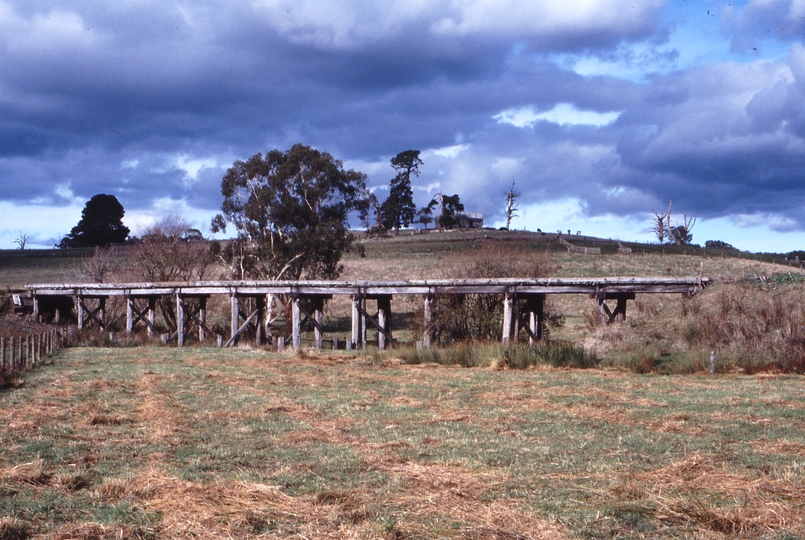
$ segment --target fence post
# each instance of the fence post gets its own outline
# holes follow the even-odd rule
[[[5,370],[6,362],[6,337],[0,337],[0,370]]]

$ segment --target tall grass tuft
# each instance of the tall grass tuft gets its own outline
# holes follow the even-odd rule
[[[562,341],[547,341],[533,344],[504,344],[485,342],[462,343],[443,348],[419,349],[404,349],[396,352],[402,359],[404,363],[411,364],[433,363],[445,365],[457,365],[465,367],[491,367],[521,369],[537,366],[548,365],[555,367],[590,368],[598,364],[596,357],[573,343]]]
[[[787,284],[771,289],[760,289],[755,285],[747,283],[736,283],[722,286],[711,294],[701,295],[692,302],[681,332],[681,337],[691,350],[715,350],[721,361],[750,373],[769,370],[798,373],[805,373],[805,291],[798,283]]]

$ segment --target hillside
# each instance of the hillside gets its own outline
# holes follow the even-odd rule
[[[626,323],[611,325],[600,324],[594,301],[581,295],[551,295],[547,305],[557,324],[549,328],[551,339],[571,341],[595,354],[602,363],[649,371],[692,371],[704,369],[711,350],[718,350],[719,362],[726,369],[756,369],[766,365],[798,370],[802,363],[799,342],[805,318],[802,307],[804,271],[774,256],[687,247],[631,244],[631,255],[617,254],[617,242],[586,237],[568,237],[574,244],[602,247],[600,256],[569,253],[549,234],[482,230],[402,234],[398,237],[359,240],[364,256],[354,253],[344,259],[343,278],[351,280],[392,279],[436,279],[474,277],[479,270],[521,277],[702,276],[711,278],[715,283],[695,299],[685,299],[677,295],[642,295],[629,304]],[[0,253],[0,286],[7,291],[20,288],[29,282],[81,281],[81,257],[53,257],[54,252],[43,252],[43,256],[14,257]],[[413,344],[421,308],[418,300],[395,298],[395,335],[401,342]],[[329,302],[325,322],[333,335],[343,334],[349,326],[349,308],[344,297]],[[223,305],[211,308],[213,322],[227,329],[227,308]],[[218,269],[218,276],[225,277],[223,268]]]

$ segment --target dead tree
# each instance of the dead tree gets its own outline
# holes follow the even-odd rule
[[[519,215],[515,212],[520,209],[517,201],[521,194],[515,190],[515,182],[514,179],[509,190],[505,193],[507,202],[505,211],[506,219],[506,229],[509,230],[512,219]]]
[[[654,213],[654,217],[652,220],[652,230],[656,235],[660,244],[664,242],[668,234],[669,234],[667,221],[669,214],[665,213],[659,213],[655,211]]]

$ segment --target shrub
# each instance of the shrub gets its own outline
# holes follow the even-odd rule
[[[469,294],[467,295],[445,295],[437,296],[431,322],[435,341],[443,345],[449,345],[460,341],[477,340],[483,341],[500,339],[502,332],[502,323],[504,307],[504,298],[502,294],[492,295]],[[501,247],[486,243],[478,251],[472,264],[465,268],[461,278],[536,278],[551,274],[556,269],[549,255]],[[544,310],[546,323],[545,331],[562,326],[565,318],[552,312],[550,303],[546,301]],[[521,316],[525,317],[526,313],[522,311]]]
[[[772,290],[761,288],[748,283],[723,285],[716,290],[691,300],[694,304],[682,329],[681,336],[690,350],[715,350],[722,366],[726,363],[750,372],[765,370],[801,373],[805,372],[805,291],[795,283],[781,286]]]

